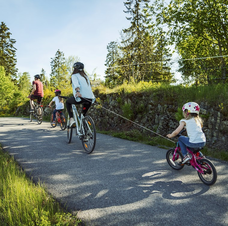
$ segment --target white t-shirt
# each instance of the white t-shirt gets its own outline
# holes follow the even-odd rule
[[[92,91],[92,87],[91,89],[89,78],[87,76],[88,84],[85,78],[83,77],[78,73],[77,74],[73,74],[72,77],[72,82],[73,94],[75,98],[76,91],[75,88],[79,87],[81,95],[82,95],[82,97],[90,99],[94,99],[92,100],[95,101],[95,97]],[[80,98],[79,102],[81,100]]]
[[[189,138],[189,142],[192,143],[197,143],[206,142],[206,138],[204,132],[203,134],[202,128],[200,122],[196,119],[195,121],[195,118],[192,118],[187,120],[185,119],[180,120],[180,122],[183,121],[186,123],[186,130]]]
[[[58,96],[55,96],[52,100],[54,103],[55,101],[56,109],[57,110],[65,109],[64,108],[64,103],[59,101],[59,100]]]

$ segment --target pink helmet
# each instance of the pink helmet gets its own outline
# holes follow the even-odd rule
[[[200,108],[200,106],[195,102],[189,102],[185,104],[184,104],[182,108],[183,113],[187,108],[188,112],[189,113],[194,113],[199,114]]]
[[[61,94],[61,90],[56,89],[54,92],[57,93]]]

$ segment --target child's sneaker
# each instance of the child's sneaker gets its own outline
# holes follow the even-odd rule
[[[53,120],[52,125],[55,126],[55,121],[54,122]]]
[[[184,158],[182,162],[182,164],[184,164],[188,161],[191,160],[191,157],[187,154]]]

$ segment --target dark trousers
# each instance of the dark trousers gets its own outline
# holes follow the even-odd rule
[[[82,108],[81,113],[85,116],[92,103],[92,99],[87,99],[81,98],[81,101],[80,102],[76,102],[75,98],[73,96],[69,98],[68,98],[66,102],[66,107],[70,118],[73,117],[72,106],[70,105],[74,104],[77,105],[82,104]]]

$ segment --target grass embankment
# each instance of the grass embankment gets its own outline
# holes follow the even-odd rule
[[[27,226],[37,226],[66,225],[71,226],[81,225],[81,221],[71,214],[66,212],[55,199],[45,192],[44,188],[41,187],[40,182],[36,185],[30,180],[26,176],[26,175],[20,167],[14,160],[13,158],[3,151],[0,145],[0,212],[0,221],[1,226],[18,226],[22,225]]]
[[[156,83],[148,82],[142,82],[135,84],[125,84],[117,86],[113,89],[109,89],[101,86],[97,88],[98,93],[130,93],[134,92],[135,93],[145,92],[151,93],[154,102],[164,105],[167,104],[177,104],[180,110],[183,104],[189,101],[194,101],[199,103],[203,103],[209,106],[213,106],[213,110],[219,111],[223,116],[226,121],[228,118],[228,84],[219,84],[195,86],[188,86],[180,85],[174,86]],[[112,131],[99,131],[102,133],[107,134],[124,139],[126,139],[144,143],[155,146],[166,148],[174,147],[174,143],[167,140],[158,136],[151,137],[136,130],[131,131],[126,131],[122,132]],[[203,153],[207,156],[223,160],[228,161],[228,153],[225,149],[225,146],[224,150],[218,149],[220,150],[211,149],[208,147],[203,148]],[[182,117],[182,111],[176,111],[176,118],[178,122]],[[208,114],[201,117],[208,117]]]

